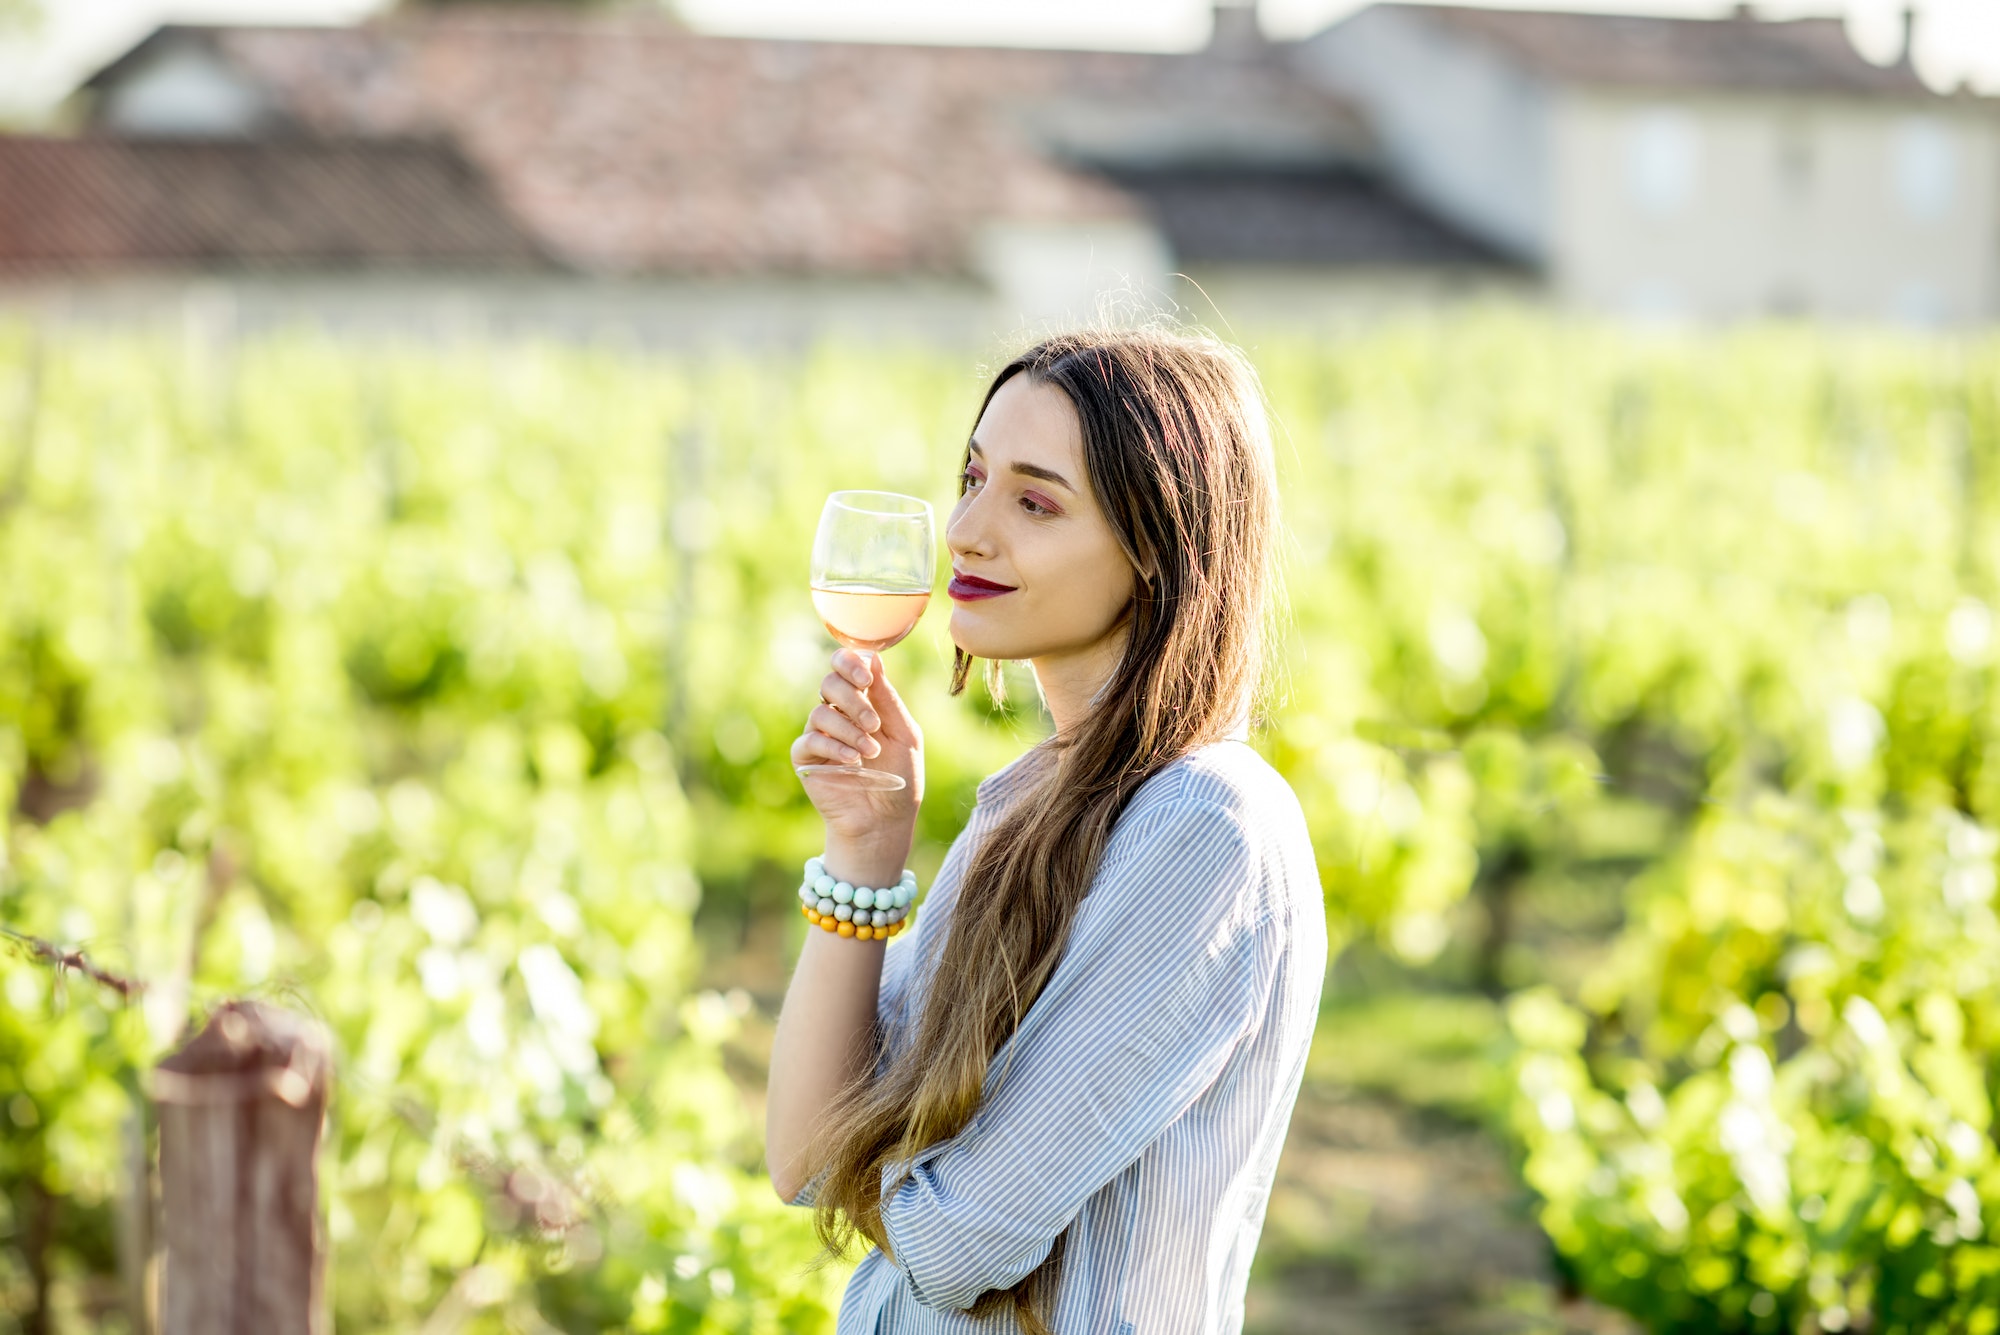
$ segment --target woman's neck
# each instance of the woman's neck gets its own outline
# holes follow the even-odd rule
[[[1097,695],[1115,672],[1124,653],[1130,631],[1122,628],[1086,648],[1057,655],[1047,655],[1030,660],[1037,684],[1058,736],[1070,734],[1088,713]]]

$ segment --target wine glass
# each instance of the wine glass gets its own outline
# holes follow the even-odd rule
[[[838,491],[829,495],[821,515],[811,557],[809,580],[814,607],[832,637],[844,646],[877,654],[901,641],[914,628],[926,606],[934,584],[935,542],[932,506],[921,499],[880,491]],[[905,788],[905,780],[895,774],[866,769],[859,760],[840,764],[815,764],[796,767],[799,775],[888,790]]]

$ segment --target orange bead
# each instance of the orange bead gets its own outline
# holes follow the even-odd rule
[[[804,907],[804,915],[810,923],[818,924],[821,916],[814,908],[801,906]]]
[[[834,932],[838,924],[832,916],[828,915],[822,915],[818,922],[818,926],[823,930],[829,932]]]
[[[848,938],[852,938],[855,932],[855,928],[851,922],[840,922],[836,928],[838,935]]]
[[[898,935],[901,931],[903,927],[903,922],[899,921],[889,925],[886,930],[891,937]]]
[[[865,926],[856,927],[855,935],[855,939],[864,941],[872,939],[873,927]]]

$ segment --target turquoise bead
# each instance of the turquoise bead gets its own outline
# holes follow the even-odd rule
[[[853,902],[858,908],[872,908],[875,902],[876,891],[866,887],[859,887],[854,891]]]
[[[831,896],[836,902],[843,905],[852,903],[855,892],[852,885],[843,881],[836,884],[832,889]]]

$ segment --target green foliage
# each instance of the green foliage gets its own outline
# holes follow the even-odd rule
[[[807,1273],[807,1221],[774,1200],[759,1163],[754,996],[704,947],[790,910],[791,879],[819,833],[785,757],[826,659],[801,580],[820,501],[835,486],[880,486],[942,499],[982,383],[959,358],[831,347],[800,357],[658,359],[556,348],[365,349],[278,337],[227,349],[24,332],[0,340],[0,790],[9,801],[0,920],[153,982],[142,1007],[0,955],[0,1331],[46,1269],[73,1323],[115,1328],[116,1217],[146,1069],[215,998],[269,992],[326,1018],[340,1071],[324,1171],[340,1324],[412,1329],[448,1305],[468,1328],[827,1329],[841,1270]],[[1335,1077],[1460,1116],[1496,1115],[1513,1129],[1548,1230],[1581,1283],[1665,1330],[1974,1328],[1995,1305],[1983,1221],[2000,1202],[1987,1115],[1994,1086],[1990,587],[2000,411],[1994,347],[1767,329],[1683,341],[1494,314],[1322,343],[1252,344],[1279,422],[1293,618],[1265,747],[1306,808],[1335,940],[1513,996],[1504,1030],[1489,999],[1349,997],[1326,1018]],[[935,615],[890,660],[927,731],[930,777],[914,865],[927,882],[986,775],[1040,729],[1033,707],[947,697],[949,644]],[[1507,927],[1526,886],[1583,925],[1529,939]]]
[[[791,877],[818,837],[785,755],[826,654],[800,585],[818,503],[837,481],[926,487],[941,413],[962,413],[948,380],[830,358],[795,367],[657,367],[554,351],[398,358],[279,340],[221,358],[116,340],[16,340],[0,362],[10,415],[0,550],[0,789],[10,821],[0,920],[153,982],[142,1011],[110,1011],[72,977],[58,1006],[42,964],[7,960],[0,1114],[7,1115],[4,1311],[24,1312],[37,1267],[107,1272],[122,1133],[144,1071],[210,999],[269,991],[322,1015],[337,1037],[339,1080],[326,1167],[336,1320],[353,1328],[406,1329],[451,1302],[493,1330],[533,1312],[572,1329],[789,1331],[827,1327],[841,1271],[803,1272],[815,1249],[804,1216],[780,1205],[762,1174],[756,1111],[724,1068],[751,1004],[743,990],[705,988],[693,918],[705,882],[721,908]],[[927,860],[979,779],[1018,744],[977,705],[947,702],[934,643],[901,652],[935,746]],[[76,1227],[51,1242],[20,1219],[46,1198]],[[92,1324],[116,1320],[99,1292],[86,1302]]]
[[[1665,588],[1705,565],[1705,578],[1664,608],[1674,629],[1639,633],[1626,652],[1677,639],[1683,701],[1654,719],[1686,735],[1697,808],[1628,887],[1626,929],[1566,1001],[1551,987],[1520,992],[1508,1008],[1517,1051],[1510,1117],[1547,1229],[1583,1287],[1664,1331],[1994,1331],[2000,1308],[2000,1250],[1989,1235],[2000,1194],[1992,1134],[2000,997],[1994,904],[1997,801],[1989,759],[1993,694],[1991,477],[1999,455],[1993,350],[1938,347],[1920,364],[1879,347],[1863,362],[1828,352],[1816,396],[1794,393],[1775,375],[1756,419],[1757,453],[1732,456],[1730,489],[1692,530],[1700,542],[1658,552],[1658,568],[1628,576]],[[1729,541],[1738,497],[1766,506],[1767,519]],[[1643,506],[1616,507],[1632,525],[1643,521]],[[1693,692],[1704,674],[1724,689]]]
[[[1884,817],[1857,807],[1832,812],[1771,793],[1704,817],[1683,857],[1657,877],[1616,957],[1577,1010],[1542,992],[1516,996],[1511,1019],[1520,1042],[1518,1126],[1528,1148],[1527,1177],[1549,1203],[1543,1219],[1588,1286],[1672,1331],[1839,1329],[1851,1324],[1884,1331],[1989,1330],[2000,1307],[2000,1250],[1988,1235],[2000,1188],[1992,1131],[1996,1022],[2000,1022],[2000,924],[1992,905],[1996,840],[1988,828],[1945,806]]]

